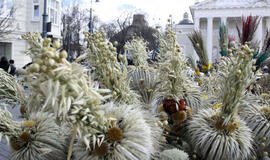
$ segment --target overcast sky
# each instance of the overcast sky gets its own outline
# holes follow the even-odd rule
[[[101,21],[107,22],[115,19],[120,16],[120,14],[124,12],[126,10],[135,10],[139,13],[146,13],[147,17],[146,17],[150,25],[152,25],[159,24],[163,26],[165,25],[169,15],[171,14],[173,16],[173,20],[177,23],[183,18],[183,14],[184,12],[188,12],[190,16],[190,13],[189,6],[194,4],[195,0],[98,0],[101,1],[97,3],[93,3],[94,13],[96,15],[100,18]],[[80,4],[84,4],[81,6],[85,8],[90,8],[90,2],[91,0],[77,0],[75,1],[80,1]],[[188,18],[192,19],[191,16]]]

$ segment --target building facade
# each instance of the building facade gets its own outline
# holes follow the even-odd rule
[[[15,67],[21,67],[32,61],[29,56],[25,56],[22,52],[26,50],[28,46],[27,42],[20,37],[29,32],[38,32],[42,33],[42,24],[43,20],[42,16],[44,9],[44,0],[0,0],[0,10],[7,11],[13,7],[16,9],[9,19],[13,21],[12,26],[12,33],[4,36],[3,38],[0,38],[0,57],[5,56],[9,59],[15,60]],[[61,17],[61,0],[47,0],[47,6],[48,22],[51,22],[51,32],[48,32],[48,35],[52,37],[57,39],[61,38],[61,27],[60,23]]]
[[[185,55],[186,56],[196,56],[192,54],[195,52],[194,51],[192,44],[188,37],[188,33],[189,34],[193,31],[194,27],[194,26],[193,22],[189,19],[189,16],[187,12],[185,12],[183,16],[183,20],[182,20],[177,24],[174,27],[175,32],[177,37],[178,42],[182,50],[182,51]]]
[[[193,23],[193,29],[200,30],[202,33],[206,44],[207,51],[209,55],[209,59],[212,64],[217,61],[220,55],[219,54],[219,27],[221,22],[225,23],[228,27],[228,31],[229,35],[235,37],[238,42],[238,36],[237,32],[236,25],[241,26],[241,20],[242,16],[250,16],[248,15],[259,16],[261,19],[257,31],[255,34],[255,39],[261,42],[260,44],[261,46],[267,29],[270,29],[270,0],[205,0],[201,2],[196,1],[196,3],[192,6],[190,6],[190,10],[192,15]],[[181,24],[178,28],[182,28]],[[179,40],[181,45],[182,40]]]

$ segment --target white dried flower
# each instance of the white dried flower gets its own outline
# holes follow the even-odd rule
[[[262,158],[263,156],[263,152],[266,151],[270,153],[270,148],[269,150],[270,142],[270,127],[269,123],[270,117],[270,110],[269,106],[262,107],[253,102],[253,104],[245,105],[247,106],[242,107],[242,111],[240,112],[240,116],[245,120],[247,124],[253,132],[255,144],[256,144],[256,153],[258,158]]]
[[[21,132],[20,123],[18,122],[13,121],[12,116],[12,115],[6,108],[2,109],[2,105],[1,103],[0,114],[0,142],[2,138],[4,135],[8,143],[10,137],[19,135]]]
[[[129,87],[129,83],[127,80],[127,69],[126,67],[127,63],[126,54],[120,59],[120,63],[117,61],[115,53],[111,43],[106,39],[102,33],[96,32],[91,36],[86,36],[86,40],[88,41],[89,45],[87,52],[88,60],[89,64],[93,67],[94,71],[94,77],[104,86],[114,92],[113,97],[114,101],[121,103],[127,103],[132,104],[135,99],[136,94],[131,91]],[[99,42],[95,41],[99,38]]]
[[[13,150],[11,157],[12,160],[26,160],[35,159],[44,160],[53,159],[62,160],[66,159],[67,151],[67,145],[65,142],[66,135],[65,131],[60,128],[55,122],[55,120],[52,114],[42,113],[33,113],[35,114],[30,115],[30,119],[22,124],[22,131],[20,135],[16,137],[11,137],[11,140],[10,140]]]
[[[128,76],[130,80],[130,85],[131,89],[135,90],[138,95],[140,95],[141,99],[142,102],[146,104],[152,104],[153,101],[156,96],[159,82],[156,70],[151,68],[144,68],[140,67],[130,71],[129,72]]]
[[[127,50],[127,55],[130,55],[133,62],[135,66],[147,65],[148,53],[146,50],[148,43],[143,40],[145,39],[137,37],[130,41],[126,42],[125,46],[127,47],[126,52]]]
[[[192,145],[197,151],[200,156],[205,159],[211,160],[224,159],[235,159],[244,160],[250,158],[252,150],[252,142],[253,142],[251,130],[247,127],[245,122],[243,121],[237,116],[234,118],[239,122],[238,128],[231,132],[227,130],[219,128],[218,124],[216,122],[214,117],[219,113],[212,109],[203,109],[193,116],[188,125],[188,132],[190,141]]]
[[[16,78],[12,76],[0,68],[0,99],[6,101],[4,102],[11,103],[24,104],[25,102],[26,96],[22,86],[17,82]]]
[[[104,106],[105,116],[110,117],[111,121],[111,126],[108,130],[107,136],[104,141],[108,147],[103,146],[100,144],[97,146],[102,146],[102,151],[97,153],[97,150],[86,150],[85,146],[81,145],[81,141],[75,144],[74,148],[73,153],[75,159],[87,160],[90,159],[106,159],[110,160],[123,159],[142,159],[149,160],[156,154],[158,144],[158,140],[161,135],[161,130],[157,128],[153,130],[154,124],[149,125],[149,118],[145,119],[146,116],[144,112],[140,110],[140,107],[121,105],[123,106],[114,106],[111,104]],[[110,130],[114,130],[114,132],[110,132]],[[96,156],[101,154],[103,156]]]
[[[172,148],[174,149],[170,149],[162,151],[160,155],[160,159],[163,160],[189,160],[189,157],[187,153],[183,151],[176,148]]]
[[[168,35],[172,35],[172,38],[163,38],[165,49],[161,49],[161,61],[159,64],[159,72],[160,86],[159,90],[161,91],[160,94],[161,99],[169,98],[170,99],[174,99],[177,103],[181,99],[186,99],[186,104],[190,107],[196,112],[201,106],[201,97],[202,95],[198,86],[191,81],[187,75],[187,64],[183,54],[180,50],[179,52],[176,46],[177,46],[175,35],[170,29]],[[165,48],[170,48],[166,50]]]

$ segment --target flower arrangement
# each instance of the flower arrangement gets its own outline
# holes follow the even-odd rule
[[[188,130],[190,142],[196,151],[198,156],[209,160],[216,159],[247,159],[251,157],[253,140],[251,131],[243,120],[241,120],[237,114],[239,106],[244,103],[244,97],[247,86],[251,83],[252,67],[252,61],[251,61],[254,51],[246,45],[238,49],[236,55],[228,60],[228,64],[221,72],[222,79],[221,80],[221,91],[215,99],[216,103],[213,108],[200,110],[197,114],[193,116],[191,121],[189,121]]]
[[[26,102],[25,101],[26,96],[23,90],[23,87],[17,82],[16,78],[12,76],[8,73],[1,69],[0,70],[0,97],[1,101],[5,101],[5,102],[10,104],[14,104],[18,103],[22,105]]]
[[[148,43],[143,40],[145,39],[138,37],[132,37],[134,38],[130,41],[126,42],[125,46],[127,54],[126,52],[126,54],[131,56],[131,58],[135,66],[147,66],[148,52],[146,50]]]
[[[175,106],[171,108],[173,109],[168,109],[170,114],[171,111],[179,111],[179,109],[186,110],[186,105],[190,107],[195,111],[199,108],[201,99],[201,94],[199,90],[195,84],[189,79],[188,79],[186,71],[187,67],[187,63],[176,41],[175,33],[169,29],[165,33],[161,38],[161,53],[160,51],[161,60],[159,64],[160,94],[161,98],[162,96],[164,106],[162,107],[166,110],[166,106]],[[183,104],[180,104],[180,100],[181,102]]]
[[[227,49],[228,51],[228,26],[227,28],[226,24],[222,23],[220,24],[219,35],[219,45],[221,50],[220,52],[221,56],[228,56]]]
[[[150,121],[145,117],[151,117],[150,112],[145,112],[140,109],[143,107],[120,105],[121,106],[116,106],[112,104],[106,104],[104,107],[104,116],[111,120],[111,122],[106,134],[106,136],[103,142],[99,144],[92,144],[95,145],[99,145],[95,149],[91,150],[85,150],[85,147],[81,141],[75,142],[74,151],[74,158],[83,160],[90,159],[149,159],[153,158],[158,150],[159,146],[159,139],[161,135],[161,130],[159,127],[150,125]]]
[[[113,98],[116,102],[121,103],[132,103],[135,99],[136,94],[131,91],[129,87],[129,83],[127,77],[127,67],[126,69],[127,61],[125,55],[119,55],[120,62],[121,63],[117,62],[116,53],[116,49],[106,38],[105,40],[105,35],[103,31],[99,32],[94,32],[93,35],[85,34],[89,47],[87,50],[88,61],[94,69],[94,77],[99,80],[99,82],[107,88],[111,90]]]
[[[258,16],[253,16],[251,15],[246,17],[242,16],[242,26],[241,30],[240,28],[237,24],[236,27],[240,41],[240,42],[243,46],[246,42],[252,42],[255,33],[261,20]]]
[[[199,58],[202,65],[202,70],[206,73],[210,70],[211,66],[211,64],[209,62],[208,55],[206,50],[204,41],[202,35],[203,34],[199,31],[195,31],[195,29],[190,35],[189,33],[188,37],[192,43],[193,46]]]

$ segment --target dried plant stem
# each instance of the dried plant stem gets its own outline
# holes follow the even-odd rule
[[[77,125],[75,125],[73,131],[72,138],[70,142],[68,153],[67,160],[70,160],[71,158],[72,150],[75,138],[77,134]]]

